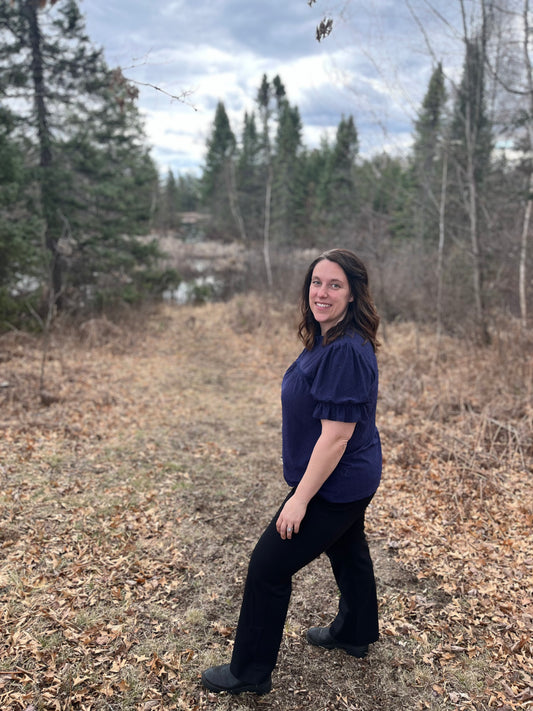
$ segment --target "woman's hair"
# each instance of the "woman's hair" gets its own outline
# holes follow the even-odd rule
[[[302,288],[300,300],[300,308],[302,317],[299,325],[298,334],[308,351],[313,348],[317,336],[320,331],[320,326],[312,314],[309,302],[309,291],[313,273],[316,265],[323,260],[328,260],[336,263],[342,268],[347,278],[351,295],[353,299],[348,305],[347,311],[343,319],[337,324],[329,329],[324,340],[324,346],[348,332],[355,331],[371,343],[375,352],[380,344],[376,337],[380,319],[373,302],[368,285],[368,276],[366,268],[362,261],[351,251],[344,249],[333,249],[323,253],[312,262],[307,271]]]

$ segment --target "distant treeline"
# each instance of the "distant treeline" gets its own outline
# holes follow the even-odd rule
[[[299,107],[291,104],[281,78],[264,76],[257,91],[255,111],[244,113],[240,127],[232,127],[223,102],[217,105],[201,175],[157,176],[136,103],[137,89],[117,70],[110,70],[85,33],[82,18],[75,0],[61,0],[41,16],[33,0],[1,1],[0,39],[0,311],[4,323],[20,317],[22,302],[29,312],[38,312],[45,293],[52,308],[101,308],[117,300],[137,300],[173,287],[181,279],[175,270],[165,270],[156,240],[145,236],[166,232],[181,237],[239,243],[262,256],[249,284],[278,294],[287,277],[285,265],[293,248],[319,250],[341,245],[356,250],[369,264],[379,308],[387,319],[408,318],[437,322],[438,327],[474,333],[483,341],[488,341],[495,313],[516,316],[526,328],[531,299],[532,270],[528,263],[529,219],[533,195],[533,100],[527,19],[518,0],[507,2],[505,13],[496,5],[464,31],[464,59],[461,80],[451,82],[442,63],[435,63],[413,130],[412,148],[406,157],[384,153],[363,159],[359,154],[356,104],[352,115],[341,116],[334,139],[323,138],[318,149],[305,147]],[[182,213],[203,212],[192,236]]]

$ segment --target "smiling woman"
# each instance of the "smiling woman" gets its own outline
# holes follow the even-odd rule
[[[323,254],[310,265],[302,286],[300,336],[306,348],[285,373],[282,384],[282,444],[284,477],[291,490],[258,542],[250,560],[231,663],[208,668],[202,675],[202,684],[212,691],[268,693],[271,688],[271,674],[276,664],[289,602],[293,575],[324,552],[328,555],[340,592],[339,613],[329,627],[311,627],[306,634],[308,643],[327,649],[341,649],[355,657],[365,657],[370,644],[378,640],[378,612],[373,566],[364,531],[365,512],[379,485],[381,474],[381,444],[375,421],[378,387],[378,375],[375,351],[378,345],[376,336],[379,320],[369,293],[366,267],[351,251],[336,249]]]
[[[379,317],[376,311],[370,294],[366,267],[358,257],[348,250],[334,249],[320,255],[310,266],[305,277],[301,293],[300,304],[302,318],[299,328],[299,336],[308,350],[312,349],[319,331],[324,337],[324,344],[329,343],[339,336],[344,334],[347,328],[355,330],[377,350],[379,345],[376,335],[379,324]],[[313,298],[321,295],[311,291],[327,276],[331,284],[328,293],[329,301],[318,302],[321,308],[313,308]],[[322,323],[318,316],[331,313],[327,308],[328,304],[342,304],[346,298],[344,311],[340,308],[341,314],[336,309],[335,318],[327,319],[325,332],[322,328]],[[338,290],[340,294],[340,303],[334,295]]]
[[[309,293],[309,303],[313,316],[320,325],[322,337],[333,326],[344,319],[349,303],[353,301],[346,275],[343,269],[336,263],[326,258],[318,262],[313,271]]]

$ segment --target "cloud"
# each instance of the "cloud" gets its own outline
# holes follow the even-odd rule
[[[341,0],[333,9],[335,19],[334,32],[319,44],[315,39],[315,27],[329,7],[319,1],[310,9],[306,0],[219,0],[212,2],[197,0],[160,0],[155,11],[153,0],[91,0],[83,5],[89,34],[95,43],[104,47],[109,65],[121,65],[129,78],[152,86],[140,86],[139,104],[145,116],[148,138],[154,147],[153,154],[162,171],[198,171],[204,159],[206,141],[210,132],[217,102],[223,100],[234,132],[239,136],[244,112],[255,109],[255,99],[263,73],[271,79],[278,73],[285,85],[290,103],[299,107],[307,146],[317,146],[323,135],[333,136],[342,115],[353,115],[360,137],[361,153],[367,154],[386,144],[404,150],[436,58],[457,62],[457,38],[453,34],[455,5],[447,0],[434,0],[441,15],[430,12],[424,0],[410,0],[410,4],[396,0]],[[420,22],[433,43],[433,58],[426,45]],[[170,98],[187,93],[185,102]]]

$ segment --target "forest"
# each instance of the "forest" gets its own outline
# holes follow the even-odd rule
[[[301,114],[277,73],[259,80],[253,108],[234,126],[222,101],[216,105],[200,174],[162,174],[153,159],[138,103],[139,88],[90,41],[77,0],[0,0],[0,708],[4,711],[429,711],[522,711],[533,708],[532,573],[533,370],[531,228],[533,197],[533,84],[530,0],[457,0],[465,22],[455,29],[464,47],[462,70],[455,79],[435,55],[407,154],[362,155],[356,108],[339,117],[336,133],[316,147],[305,146]],[[303,270],[322,250],[340,246],[354,249],[367,263],[380,316],[378,424],[384,452],[383,480],[369,510],[366,528],[378,584],[380,637],[365,660],[313,648],[304,641],[308,626],[331,622],[339,592],[323,559],[314,561],[296,577],[272,690],[267,696],[210,694],[199,683],[202,669],[227,660],[232,647],[247,564],[254,543],[286,493],[280,462],[280,379],[299,352],[297,298]],[[326,42],[336,19],[326,17],[317,31]]]
[[[58,313],[80,314],[101,313],[120,304],[136,304],[172,293],[195,272],[181,245],[204,243],[204,250],[235,250],[232,258],[214,266],[218,277],[189,292],[194,300],[213,300],[256,288],[274,290],[287,282],[287,266],[301,255],[339,245],[356,250],[369,265],[380,312],[386,321],[409,320],[438,324],[436,328],[489,343],[492,329],[512,318],[527,329],[531,307],[530,213],[533,196],[532,134],[533,89],[529,0],[479,3],[479,11],[460,28],[464,53],[462,74],[455,82],[435,56],[430,80],[413,126],[412,145],[408,155],[381,154],[360,156],[356,109],[340,117],[335,136],[310,149],[303,143],[300,111],[287,94],[282,77],[264,75],[257,88],[254,111],[245,112],[240,126],[231,126],[223,101],[218,102],[200,174],[160,175],[152,159],[138,105],[138,87],[116,67],[111,69],[85,32],[83,16],[76,0],[42,3],[1,0],[0,25],[0,328],[40,328]]]

